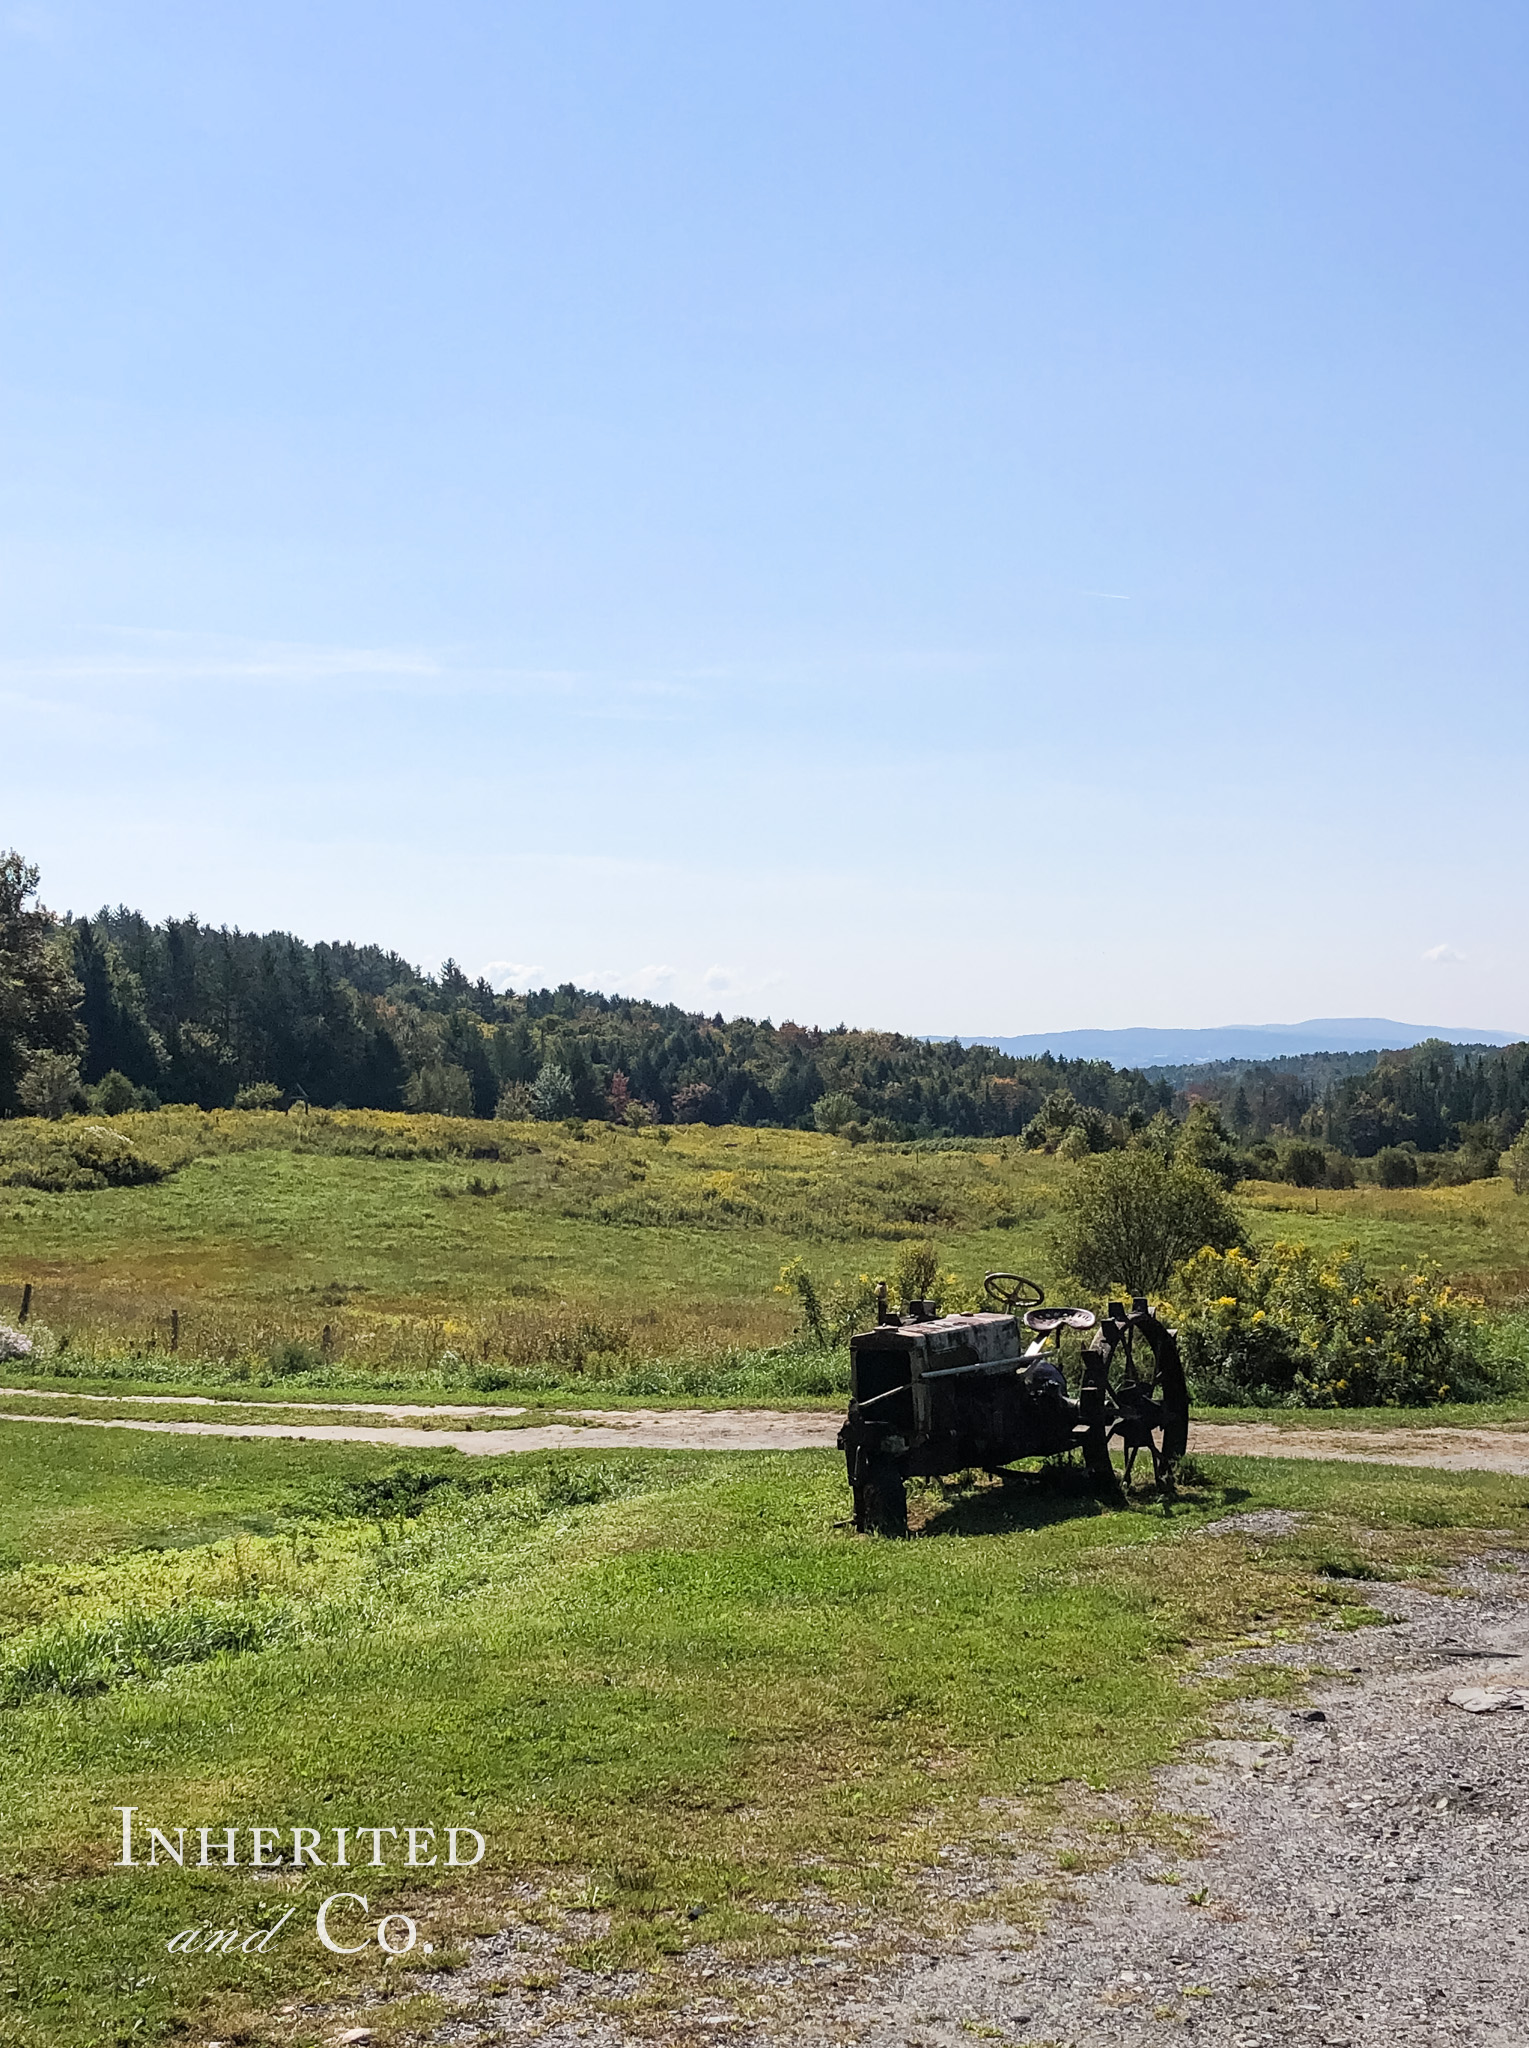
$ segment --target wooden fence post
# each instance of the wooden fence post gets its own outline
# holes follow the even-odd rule
[[[19,1323],[24,1323],[28,1320],[33,1292],[33,1286],[31,1282],[26,1282],[23,1287],[21,1302],[18,1319]]]

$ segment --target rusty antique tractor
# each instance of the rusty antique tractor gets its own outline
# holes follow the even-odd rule
[[[1028,1458],[1056,1458],[1078,1450],[1098,1490],[1117,1498],[1145,1452],[1155,1481],[1166,1482],[1186,1450],[1190,1402],[1176,1338],[1138,1295],[1128,1307],[1112,1301],[1102,1320],[1092,1310],[1044,1306],[1042,1289],[1018,1275],[994,1273],[984,1283],[994,1309],[941,1316],[933,1302],[913,1301],[902,1315],[880,1306],[878,1326],[851,1338],[851,1401],[838,1442],[846,1457],[857,1529],[891,1535],[907,1533],[906,1480],[978,1468],[996,1471]]]

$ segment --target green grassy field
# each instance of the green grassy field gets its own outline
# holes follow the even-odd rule
[[[266,1113],[168,1111],[110,1121],[170,1173],[159,1184],[74,1193],[0,1184],[0,1318],[32,1282],[34,1325],[52,1334],[51,1382],[63,1371],[147,1389],[165,1383],[218,1390],[277,1380],[326,1389],[469,1389],[519,1398],[599,1386],[601,1399],[831,1399],[842,1389],[843,1361],[778,1356],[799,1321],[797,1300],[776,1291],[782,1265],[800,1257],[821,1289],[890,1272],[902,1243],[931,1238],[957,1283],[949,1298],[972,1303],[987,1269],[1020,1269],[1057,1290],[1047,1234],[1066,1168],[1011,1141],[944,1149],[859,1145],[813,1133],[681,1127],[672,1131],[479,1123],[356,1112]],[[1251,1183],[1238,1196],[1253,1238],[1356,1244],[1383,1270],[1429,1258],[1507,1317],[1529,1289],[1529,1205],[1499,1180],[1443,1190],[1311,1192]],[[15,1122],[0,1130],[0,1172],[46,1178],[37,1161],[72,1128]]]
[[[846,1533],[841,1463],[829,1454],[575,1456],[478,1462],[347,1447],[128,1437],[10,1424],[0,1436],[0,1547],[18,1564],[0,1577],[0,1762],[6,1956],[0,2040],[33,2048],[178,2037],[317,2043],[355,2011],[383,2042],[430,2020],[433,1988],[470,1935],[528,1915],[576,1933],[587,1960],[657,1966],[703,1939],[734,1961],[822,1945],[835,1929],[906,1918],[942,1844],[1096,1820],[1087,1787],[1131,1788],[1212,1714],[1229,1683],[1199,1675],[1216,1648],[1362,1623],[1365,1574],[1430,1572],[1459,1552],[1528,1528],[1522,1481],[1261,1461],[1211,1461],[1176,1500],[1107,1513],[1078,1491],[1039,1479],[926,1488],[913,1503],[923,1540],[895,1545]],[[491,1845],[480,1871],[276,1871],[115,1868],[122,1805],[161,1829],[474,1826]],[[317,1901],[354,1885],[379,1913],[407,1909],[434,1947],[397,1963],[327,1954],[313,1932]],[[264,1955],[171,1955],[164,1944],[188,1926],[265,1928],[291,1904],[290,1931]],[[1299,1533],[1265,1547],[1190,1532],[1225,1510],[1278,1504],[1309,1511]],[[1256,1663],[1241,1675],[1251,1691],[1289,1682]],[[310,2021],[279,2009],[320,2002]]]
[[[164,1351],[172,1309],[181,1314],[181,1349],[210,1363],[257,1359],[283,1339],[323,1346],[358,1373],[415,1374],[450,1351],[464,1359],[704,1355],[777,1343],[793,1327],[796,1306],[773,1293],[782,1263],[810,1246],[825,1280],[889,1267],[900,1240],[932,1234],[976,1276],[1018,1243],[1034,1257],[1036,1230],[1048,1207],[1048,1163],[1001,1153],[904,1153],[792,1132],[568,1130],[350,1114],[306,1118],[173,1112],[115,1120],[147,1153],[184,1163],[160,1185],[74,1194],[0,1188],[0,1285],[34,1282],[36,1316],[80,1349]],[[479,1162],[450,1149],[462,1143],[499,1147],[503,1157]]]
[[[668,1958],[704,1939],[728,1965],[908,1918],[944,1842],[1002,1848],[1001,1831],[1093,1826],[1092,1786],[1139,1791],[1147,1769],[1207,1723],[1228,1683],[1202,1674],[1224,1645],[1363,1624],[1366,1573],[1435,1571],[1463,1548],[1524,1539],[1523,1481],[1281,1461],[1209,1461],[1177,1498],[1106,1513],[1064,1476],[914,1488],[915,1543],[890,1545],[849,1533],[842,1462],[828,1453],[460,1456],[456,1452],[128,1434],[26,1422],[0,1424],[0,1818],[5,1846],[0,2042],[38,2048],[176,2038],[319,2043],[350,2017],[400,2041],[440,2017],[436,1990],[473,1933],[540,1916],[595,1962],[631,1962],[661,2004]],[[1055,1293],[1046,1235],[1065,1168],[1014,1146],[874,1147],[806,1133],[506,1126],[345,1113],[299,1117],[170,1111],[116,1122],[167,1176],[142,1187],[50,1192],[68,1126],[5,1125],[0,1149],[0,1321],[30,1281],[39,1356],[3,1366],[10,1410],[102,1414],[92,1390],[259,1402],[407,1398],[548,1406],[842,1401],[844,1355],[796,1341],[800,1302],[776,1291],[783,1264],[800,1258],[823,1293],[890,1270],[903,1243],[932,1238],[964,1301],[990,1267],[1031,1272]],[[1529,1205],[1498,1183],[1406,1195],[1244,1190],[1252,1234],[1360,1243],[1381,1266],[1431,1257],[1488,1297],[1509,1330],[1529,1258]],[[119,1805],[138,1808],[141,1827],[476,1827],[491,1845],[478,1871],[115,1869]],[[431,1954],[335,1956],[315,1938],[317,1901],[350,1888],[417,1918]],[[1304,1508],[1302,1529],[1266,1548],[1190,1532],[1230,1507]],[[265,1952],[180,1956],[164,1946],[183,1927],[265,1928],[291,1904],[289,1930]],[[1502,1403],[1408,1420],[1514,1421],[1529,1408]],[[1289,1680],[1249,1666],[1244,1682],[1262,1692]]]

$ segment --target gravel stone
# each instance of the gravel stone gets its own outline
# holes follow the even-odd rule
[[[1471,1626],[1501,1653],[1484,1669],[1475,1643],[1468,1664],[1447,1661],[1460,1639],[1462,1601],[1412,1586],[1367,1585],[1366,1596],[1397,1624],[1341,1636],[1350,1683],[1318,1682],[1318,1710],[1266,1708],[1278,1741],[1228,1740],[1158,1774],[1160,1806],[1209,1823],[1205,1853],[1168,1871],[1163,1856],[1142,1853],[1072,1885],[1077,1900],[1030,1946],[1019,1931],[996,1927],[865,1992],[836,2016],[865,2048],[952,2047],[991,2027],[995,2038],[1066,2048],[1137,2048],[1179,2038],[1203,2048],[1412,2048],[1457,2041],[1475,2048],[1522,2048],[1529,2035],[1529,1786],[1523,1718],[1515,1714],[1465,1715],[1447,1701],[1464,1677],[1507,1678],[1529,1670],[1529,1577],[1514,1558],[1510,1575],[1481,1558],[1454,1576],[1457,1590],[1471,1594]],[[1248,1653],[1260,1660],[1317,1661],[1310,1643]]]
[[[1191,1533],[1196,1537],[1238,1534],[1260,1540],[1272,1540],[1291,1534],[1309,1518],[1304,1512],[1278,1509],[1266,1509],[1230,1515],[1202,1525]]]

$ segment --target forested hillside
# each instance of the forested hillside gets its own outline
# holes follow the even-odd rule
[[[120,908],[66,926],[72,964],[81,987],[81,1078],[88,1086],[113,1073],[162,1100],[228,1107],[239,1098],[439,1110],[466,1115],[633,1116],[691,1122],[859,1127],[879,1136],[1016,1135],[1060,1086],[1100,1117],[1148,1116],[1171,1103],[1166,1085],[1101,1063],[1009,1058],[989,1048],[936,1044],[901,1034],[733,1020],[575,988],[500,993],[449,963],[435,976],[378,947],[306,943],[286,933],[250,934],[178,919],[158,925]]]
[[[100,1114],[179,1101],[207,1108],[312,1105],[430,1111],[472,1118],[590,1118],[815,1128],[879,1140],[1023,1135],[1027,1143],[1076,1157],[1142,1138],[1172,1151],[1179,1143],[1228,1182],[1249,1175],[1348,1185],[1347,1159],[1372,1160],[1400,1185],[1412,1171],[1398,1154],[1449,1155],[1464,1178],[1488,1172],[1529,1121],[1529,1045],[1454,1047],[1435,1040],[1403,1052],[1321,1055],[1143,1071],[883,1032],[734,1019],[575,988],[499,991],[448,963],[432,976],[385,948],[215,928],[190,918],[156,924],[125,908],[59,921],[35,904],[37,873],[15,854],[0,855],[0,1110],[58,1115],[87,1105]]]
[[[1499,1150],[1510,1144],[1529,1120],[1529,1045],[1455,1045],[1432,1039],[1410,1049],[1344,1054],[1309,1054],[1259,1062],[1232,1061],[1149,1070],[1153,1078],[1169,1082],[1180,1105],[1214,1104],[1232,1136],[1245,1143],[1288,1134],[1311,1138],[1363,1160],[1385,1149],[1406,1146],[1430,1154],[1465,1145]]]
[[[1322,1138],[1359,1157],[1371,1156],[1383,1148],[1411,1144],[1425,1153],[1472,1141],[1498,1149],[1511,1143],[1529,1117],[1529,1045],[1461,1047],[1430,1041],[1406,1051],[1384,1052],[1367,1074],[1354,1075],[1337,1084],[1322,1102],[1316,1124]]]

